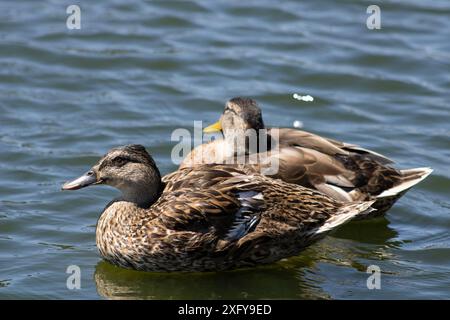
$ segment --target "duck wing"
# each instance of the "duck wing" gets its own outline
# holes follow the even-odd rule
[[[353,153],[364,155],[373,160],[375,160],[382,164],[389,164],[394,162],[392,160],[374,151],[363,148],[355,144],[351,144],[324,137],[308,132],[300,130],[288,128],[272,128],[270,131],[271,135],[278,135],[281,144],[289,146],[296,146],[308,148],[333,156],[340,154],[341,155],[350,155]]]
[[[246,242],[251,248],[253,241],[265,239],[278,239],[289,242],[290,236],[298,242],[299,248],[338,226],[354,217],[368,212],[373,201],[361,203],[348,203],[340,202],[315,190],[262,175],[254,171],[250,172],[235,165],[204,165],[191,168],[180,169],[167,186],[158,202],[153,205],[152,210],[156,210],[160,213],[157,218],[163,229],[173,230],[180,239],[183,232],[190,243],[209,243],[215,251],[217,241],[224,240],[226,245],[236,243],[240,247]],[[195,248],[195,244],[188,247]]]
[[[355,188],[355,174],[352,170],[348,170],[340,161],[331,156],[312,149],[297,147],[284,146],[277,150],[273,150],[266,155],[261,154],[262,161],[252,166],[263,174],[273,178],[280,179],[286,182],[314,188],[339,200],[344,201],[353,201],[347,191]]]
[[[204,165],[198,167],[181,169],[171,175],[170,179],[166,183],[166,187],[160,200],[155,207],[161,212],[159,219],[164,226],[172,230],[209,233],[220,239],[230,241],[236,241],[253,231],[260,221],[261,214],[265,208],[259,187],[250,181],[243,171],[232,167],[216,165]]]

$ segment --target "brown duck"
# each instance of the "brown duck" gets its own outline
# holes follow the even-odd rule
[[[323,237],[330,231],[356,216],[373,210],[370,206],[373,202],[342,203],[314,190],[266,177],[243,167],[228,165],[204,165],[181,169],[165,177],[166,183],[162,183],[159,171],[150,155],[139,145],[130,145],[112,149],[95,164],[86,174],[64,185],[62,190],[74,190],[92,185],[105,184],[121,190],[121,196],[108,204],[98,220],[96,231],[96,242],[103,259],[122,267],[148,271],[213,271],[252,266],[269,263],[298,254],[303,249]]]
[[[218,139],[195,148],[184,160],[180,168],[192,167],[203,163],[230,163],[230,158],[257,153],[263,156],[264,161],[247,161],[247,166],[255,169],[270,177],[316,189],[340,201],[350,201],[378,199],[373,207],[377,209],[372,215],[380,215],[384,213],[410,188],[424,179],[432,172],[432,168],[419,168],[403,170],[398,170],[392,167],[392,161],[379,153],[350,144],[326,138],[304,131],[288,128],[273,128],[265,129],[260,108],[254,100],[246,98],[233,98],[227,102],[223,114],[218,122],[206,128],[204,132],[222,131],[225,139]],[[251,130],[266,133],[261,135],[256,134],[257,139],[268,140],[263,145],[268,147],[261,150],[257,149],[261,141],[252,150],[245,140],[236,139],[245,135]],[[267,164],[274,160],[278,161],[277,170],[266,171]]]

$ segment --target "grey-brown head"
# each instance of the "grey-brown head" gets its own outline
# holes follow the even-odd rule
[[[63,185],[62,190],[75,190],[92,185],[105,184],[119,189],[122,193],[121,200],[133,202],[140,206],[146,207],[155,201],[158,197],[161,185],[161,177],[158,169],[154,161],[142,145],[127,145],[112,149],[106,154],[86,173],[80,177]]]
[[[242,134],[247,130],[252,129],[258,132],[260,129],[264,129],[264,122],[263,122],[261,110],[258,106],[255,100],[249,98],[237,97],[227,100],[223,114],[218,122],[204,129],[205,133],[222,131],[226,138],[228,132],[234,132],[238,131]]]

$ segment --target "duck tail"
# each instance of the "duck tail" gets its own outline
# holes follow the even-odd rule
[[[357,216],[369,214],[377,209],[372,208],[371,205],[374,204],[375,200],[359,202],[348,203],[344,204],[336,213],[336,214],[332,216],[321,226],[316,230],[316,234],[330,231],[343,224],[347,222],[353,218]]]
[[[409,189],[423,180],[433,172],[433,169],[426,167],[416,168],[410,169],[400,170],[401,176],[401,182],[395,186],[382,192],[382,193],[377,196],[377,198],[382,198],[396,196],[401,194]]]

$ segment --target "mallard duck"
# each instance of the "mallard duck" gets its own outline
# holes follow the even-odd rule
[[[264,162],[254,163],[248,163],[248,166],[265,173],[265,166],[273,160],[277,160],[277,170],[265,174],[267,175],[288,182],[310,187],[341,201],[358,201],[378,198],[373,207],[377,209],[372,215],[382,215],[410,188],[427,177],[432,172],[432,168],[419,168],[403,170],[398,170],[392,167],[392,160],[376,152],[362,148],[356,145],[337,141],[304,131],[288,128],[273,128],[265,129],[261,111],[254,99],[237,97],[230,100],[226,104],[225,109],[219,121],[204,129],[206,133],[220,131],[224,134],[224,139],[217,139],[211,142],[196,147],[183,161],[180,168],[190,167],[206,163],[230,163],[230,157],[235,158],[243,153],[248,154],[265,151]],[[264,135],[256,135],[259,140],[268,138],[267,150],[250,150],[244,140],[236,141],[236,137],[244,136],[248,130],[265,131]]]
[[[205,165],[181,169],[166,177],[166,183],[162,183],[159,171],[153,159],[141,145],[128,145],[112,149],[104,156],[84,175],[63,185],[62,190],[74,190],[93,185],[105,184],[120,189],[121,196],[109,203],[98,220],[96,231],[96,243],[102,258],[121,267],[147,271],[213,271],[252,266],[269,263],[297,254],[304,248],[322,238],[330,231],[356,216],[370,212],[373,201],[366,202],[342,203],[311,189],[277,180],[231,165]]]

